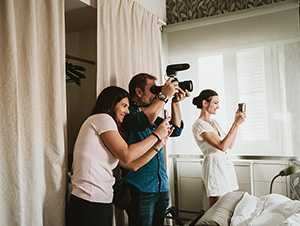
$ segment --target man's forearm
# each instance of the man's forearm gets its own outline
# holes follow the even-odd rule
[[[180,108],[179,102],[172,102],[172,107],[171,118],[171,122],[175,125],[180,128],[181,126],[181,122],[182,118]]]
[[[158,116],[161,112],[161,111],[165,105],[165,102],[158,99],[155,99],[150,106],[144,109],[143,111],[147,116],[149,120],[149,121],[151,124],[154,123]]]

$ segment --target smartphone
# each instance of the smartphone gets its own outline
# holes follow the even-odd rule
[[[165,108],[164,111],[164,119],[168,118],[168,112]]]
[[[238,106],[239,112],[245,112],[246,110],[246,103],[239,103]]]

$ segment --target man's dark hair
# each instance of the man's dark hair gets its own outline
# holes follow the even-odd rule
[[[157,80],[157,78],[152,75],[145,73],[140,73],[132,77],[132,78],[129,84],[129,94],[132,99],[136,94],[135,90],[136,88],[140,88],[143,91],[145,91],[145,86],[147,85],[147,81],[148,79],[153,80]]]

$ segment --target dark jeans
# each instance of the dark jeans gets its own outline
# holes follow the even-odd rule
[[[159,226],[163,225],[165,215],[169,202],[169,197],[168,192],[153,193],[149,193],[141,192],[134,186],[130,186],[130,190],[132,199],[132,202],[126,210],[129,220],[129,226]]]
[[[80,198],[73,195],[71,195],[70,199],[67,205],[66,212],[66,226],[111,226],[112,224],[112,204],[90,202]]]

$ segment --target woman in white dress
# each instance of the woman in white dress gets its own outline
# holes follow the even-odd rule
[[[231,149],[235,141],[239,126],[245,121],[246,113],[242,112],[236,111],[234,121],[228,133],[226,135],[216,120],[210,118],[211,115],[215,115],[217,110],[219,107],[219,99],[218,95],[214,90],[206,89],[201,92],[198,96],[193,98],[193,104],[197,106],[201,111],[199,118],[194,123],[192,129],[195,141],[203,153],[204,157],[203,166],[203,179],[210,205],[211,206],[221,198],[224,194],[239,189],[233,163],[232,162],[227,154],[227,149]]]

